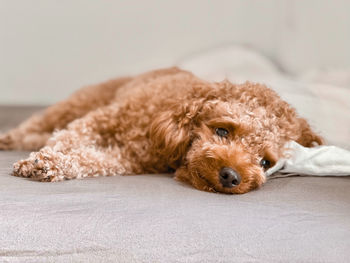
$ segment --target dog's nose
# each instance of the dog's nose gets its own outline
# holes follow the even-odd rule
[[[229,167],[224,167],[220,170],[219,175],[221,184],[225,187],[231,188],[236,186],[240,184],[241,180],[241,178],[239,174],[233,169]]]

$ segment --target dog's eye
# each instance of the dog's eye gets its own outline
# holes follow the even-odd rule
[[[266,159],[262,159],[260,163],[260,164],[265,170],[269,168],[270,168],[271,164],[271,162],[270,161]]]
[[[228,133],[229,134],[228,130],[227,130],[223,128],[216,128],[216,130],[215,130],[217,135],[221,137],[227,137]]]

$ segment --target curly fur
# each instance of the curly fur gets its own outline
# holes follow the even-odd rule
[[[33,178],[42,181],[54,181],[103,175],[107,176],[121,174],[164,173],[175,170],[175,179],[188,183],[201,190],[228,193],[245,193],[262,185],[265,181],[264,170],[260,165],[261,158],[268,159],[273,165],[283,154],[283,145],[290,140],[294,140],[303,145],[309,147],[322,143],[322,138],[313,132],[307,122],[298,116],[293,108],[279,97],[275,92],[260,84],[246,83],[238,85],[225,81],[217,83],[206,82],[185,71],[175,68],[169,68],[150,72],[134,77],[116,79],[105,83],[81,89],[68,99],[50,107],[43,112],[32,117],[14,129],[0,137],[0,149],[13,149],[40,150],[31,153],[28,159],[19,161],[14,164],[14,175]],[[231,167],[239,173],[243,181],[237,186],[232,188],[223,187],[220,183],[218,173],[222,167]],[[227,138],[215,135],[215,128],[224,128],[229,131]]]

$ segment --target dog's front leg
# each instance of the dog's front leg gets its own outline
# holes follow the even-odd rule
[[[120,150],[117,143],[113,142],[113,136],[106,138],[104,132],[109,120],[112,116],[106,116],[105,111],[112,115],[108,108],[94,112],[81,119],[75,121],[65,129],[54,133],[53,137],[50,138],[46,146],[37,152],[32,152],[27,159],[19,161],[14,164],[14,175],[19,176],[32,178],[41,181],[60,181],[66,179],[82,178],[101,175],[105,176],[128,173],[130,170],[129,163],[121,157]]]
[[[46,146],[38,152],[32,152],[27,159],[18,161],[14,165],[14,175],[23,177],[27,177],[41,181],[59,181],[67,179],[80,179],[85,177],[108,176],[127,173],[127,169],[121,163],[118,157],[101,150],[97,150],[90,147],[82,147],[79,149],[73,149],[65,153],[57,151],[53,148]]]

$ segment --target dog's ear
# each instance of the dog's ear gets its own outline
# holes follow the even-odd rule
[[[202,106],[202,101],[183,102],[179,102],[179,101],[168,104],[167,109],[159,113],[152,122],[150,128],[150,133],[149,133],[153,148],[156,153],[166,160],[169,166],[176,169],[190,146],[192,138],[192,131],[195,120]]]
[[[301,118],[299,118],[299,129],[301,133],[300,136],[297,141],[300,144],[306,147],[311,147],[324,144],[324,141],[321,136],[317,135],[314,131],[313,132],[310,126],[305,119]]]

